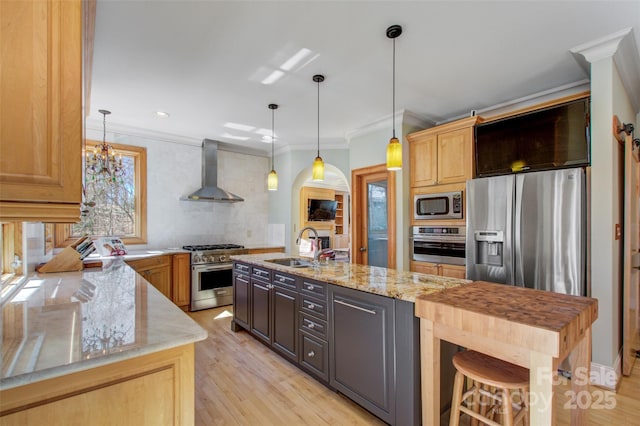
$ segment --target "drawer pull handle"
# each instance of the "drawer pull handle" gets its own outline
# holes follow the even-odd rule
[[[308,285],[307,288],[308,290],[313,291],[315,287],[312,285]]]
[[[287,280],[283,277],[282,277],[278,280],[281,282],[285,282]]]
[[[308,325],[309,330],[310,329],[314,329],[315,328],[315,324],[312,322],[311,321]]]
[[[308,306],[309,309],[313,310],[315,309],[315,305],[313,303],[309,303]]]
[[[372,310],[367,309],[339,300],[334,300],[334,302],[342,305],[348,307],[355,309],[374,315],[376,315],[376,312]]]
[[[313,358],[315,356],[315,352],[313,350],[309,352],[308,355],[309,358]]]

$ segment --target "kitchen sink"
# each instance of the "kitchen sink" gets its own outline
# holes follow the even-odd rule
[[[296,268],[310,267],[314,266],[313,262],[305,259],[299,258],[280,258],[276,259],[269,259],[265,260],[266,262],[273,263],[284,266]]]

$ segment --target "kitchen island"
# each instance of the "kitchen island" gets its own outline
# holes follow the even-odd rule
[[[554,377],[561,361],[570,356],[572,371],[572,390],[564,396],[571,396],[564,407],[571,410],[571,425],[582,425],[587,422],[585,412],[591,401],[589,389],[591,350],[591,326],[598,316],[598,303],[596,299],[479,281],[475,281],[463,289],[453,288],[443,292],[421,295],[416,302],[416,315],[420,318],[422,359],[438,359],[442,342],[451,342],[530,369],[530,425],[555,425],[553,395]],[[437,424],[440,418],[439,404],[440,372],[436,364],[422,363],[422,383],[423,395],[433,394],[431,398],[423,398],[423,424]]]
[[[104,261],[103,269],[94,269],[77,272],[33,275],[2,307],[2,375],[0,379],[0,423],[4,424],[194,424],[194,343],[207,337],[205,331],[119,258]]]
[[[449,288],[462,288],[471,281],[341,262],[320,263],[319,267],[285,253],[234,255],[234,317],[231,328],[235,331],[244,330],[286,359],[330,388],[336,390],[391,425],[420,425],[421,417],[419,322],[414,311],[414,303],[418,295],[436,293]],[[451,395],[453,372],[450,359],[458,348],[454,345],[444,346],[437,364],[443,366],[440,393]],[[448,398],[442,398],[440,412],[448,409]]]

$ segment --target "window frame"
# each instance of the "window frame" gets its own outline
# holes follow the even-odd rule
[[[128,245],[147,244],[147,167],[146,148],[137,146],[112,143],[109,143],[117,153],[121,153],[125,156],[133,157],[135,174],[135,185],[136,191],[134,195],[135,201],[136,222],[135,225],[135,235],[131,237],[120,237],[123,242]],[[68,246],[77,240],[77,237],[71,236],[71,224],[55,224],[55,248],[62,248]],[[84,146],[91,146],[100,144],[103,142],[91,140],[87,140]],[[90,237],[99,237],[94,235]]]

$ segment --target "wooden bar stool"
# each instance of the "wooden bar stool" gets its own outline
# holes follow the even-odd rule
[[[496,358],[472,350],[468,350],[454,355],[452,360],[456,370],[451,408],[450,426],[458,426],[461,412],[471,416],[471,425],[477,424],[479,419],[482,423],[494,426],[502,426],[494,420],[494,415],[501,411],[503,421],[505,426],[512,426],[522,421],[525,426],[529,425],[528,393],[529,389],[529,370]],[[465,376],[473,381],[473,386],[463,394],[463,386]],[[472,410],[465,405],[470,403]]]

